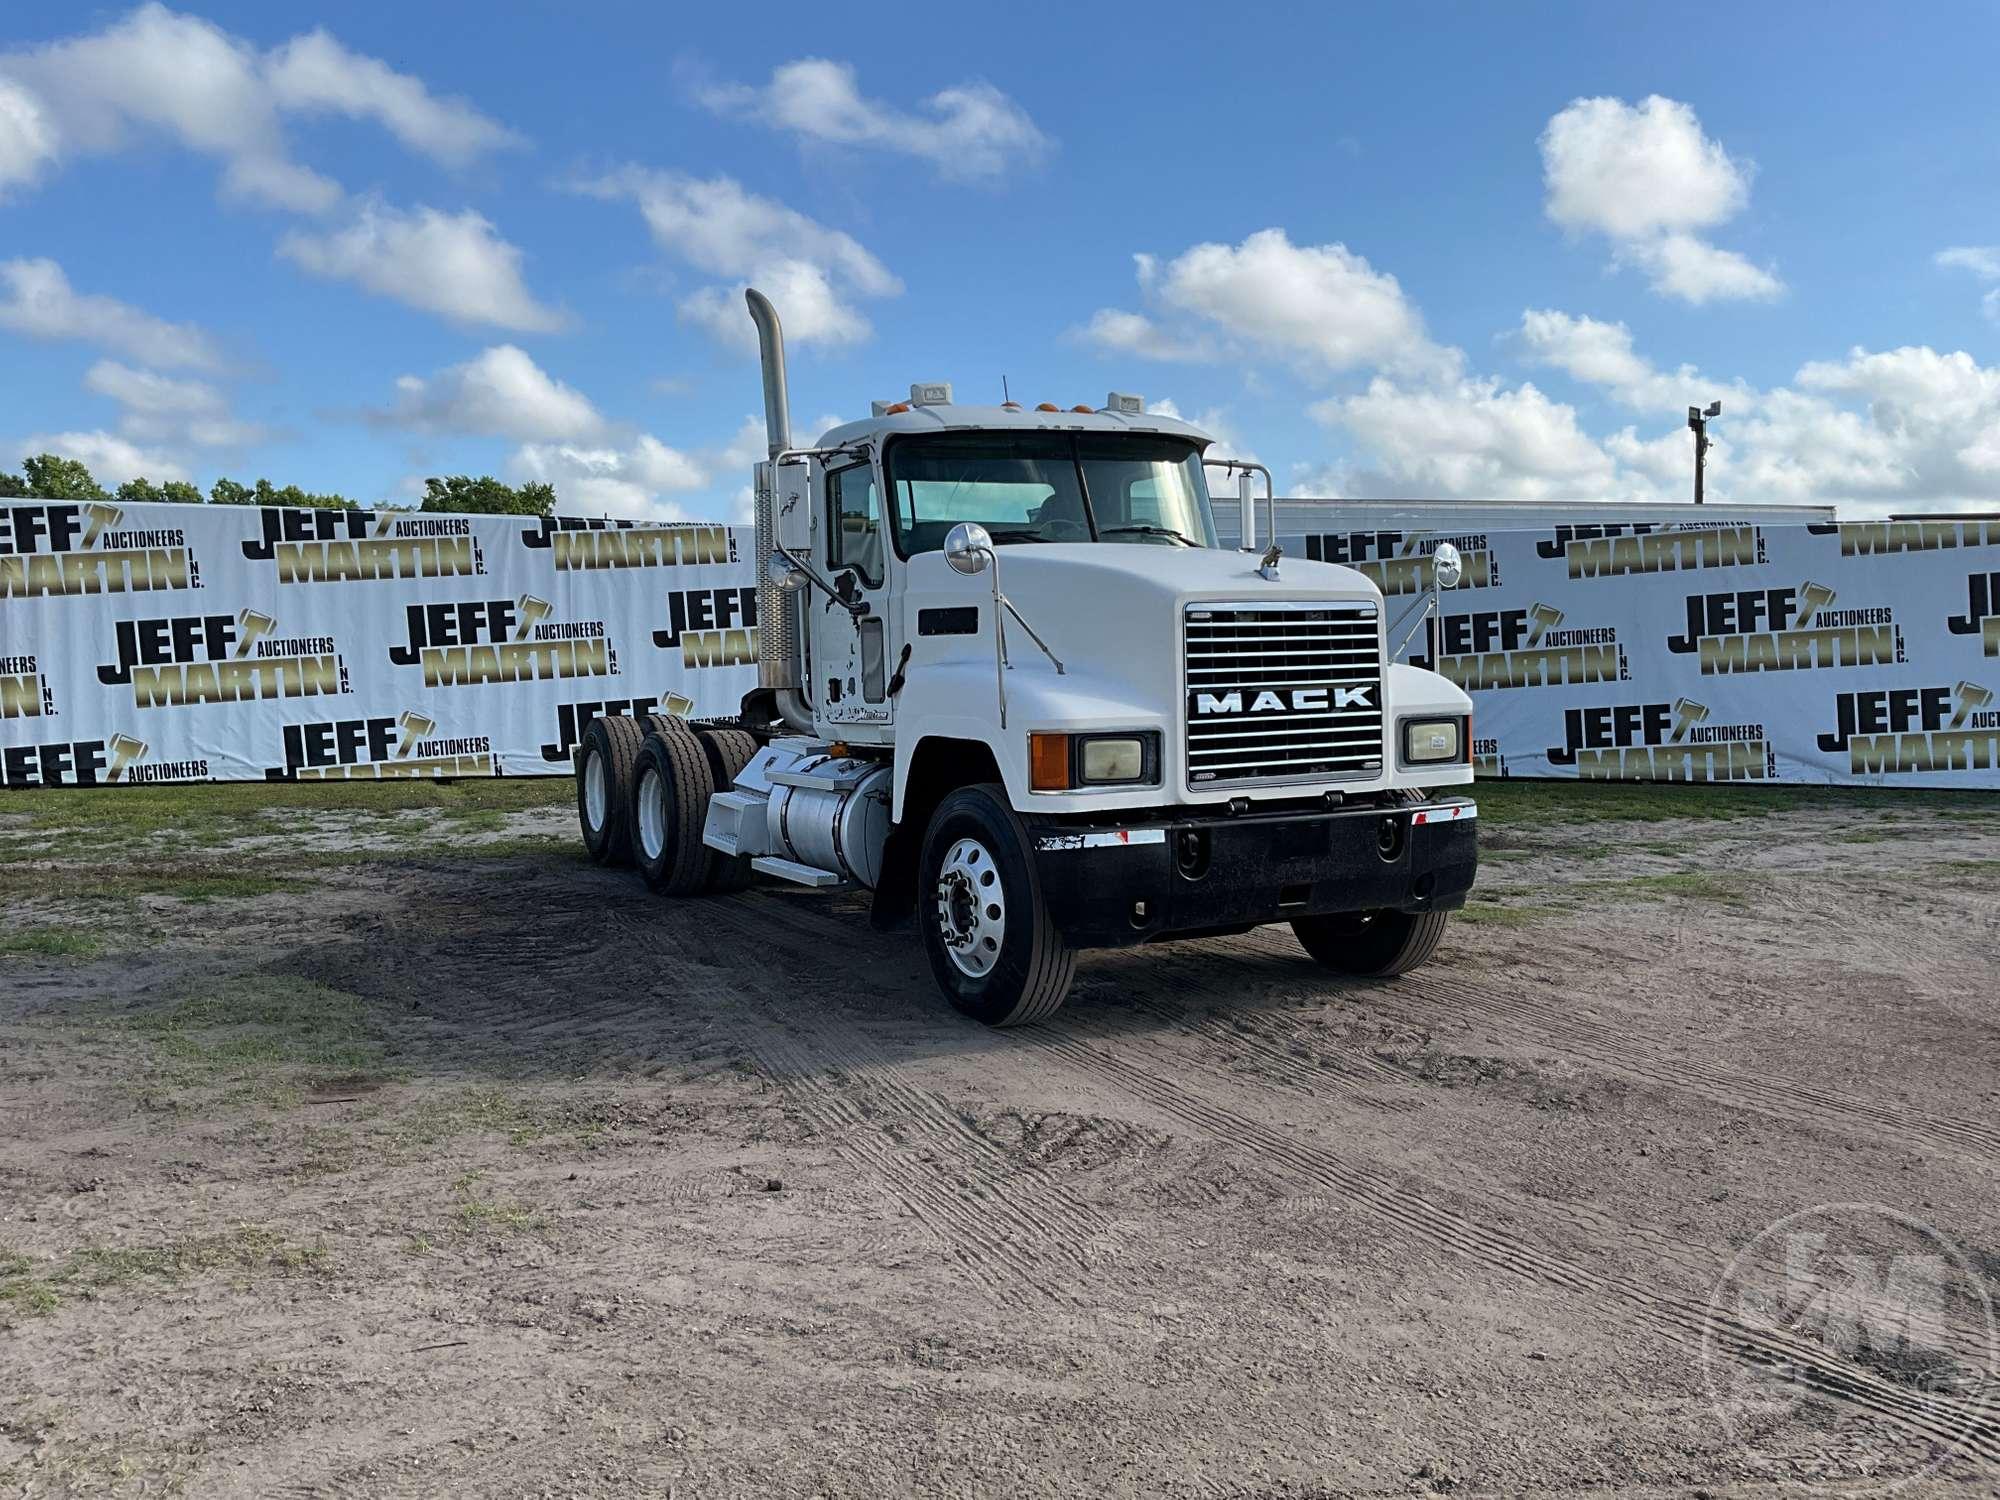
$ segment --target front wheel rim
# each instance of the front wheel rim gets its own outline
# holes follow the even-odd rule
[[[663,777],[649,766],[641,778],[638,797],[639,828],[642,852],[649,861],[661,859],[665,846],[665,799]]]
[[[607,780],[602,756],[593,750],[586,757],[584,772],[585,812],[593,833],[605,827],[608,798]]]
[[[944,947],[954,966],[968,978],[983,979],[989,975],[999,960],[1006,934],[1006,891],[991,854],[976,838],[960,838],[950,846],[942,863],[935,887],[935,918]]]

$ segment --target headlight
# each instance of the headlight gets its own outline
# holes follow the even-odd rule
[[[1080,742],[1079,757],[1080,781],[1087,783],[1140,781],[1144,773],[1144,744],[1139,737],[1113,737],[1085,739]]]
[[[1403,757],[1406,764],[1417,765],[1456,762],[1462,757],[1462,724],[1459,718],[1430,720],[1407,720],[1403,727]]]
[[[1070,734],[1038,733],[1029,734],[1030,790],[1041,792],[1074,790],[1094,786],[1151,785],[1160,781],[1160,753],[1157,733]]]

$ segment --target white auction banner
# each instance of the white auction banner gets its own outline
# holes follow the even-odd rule
[[[637,525],[576,519],[96,502],[0,502],[0,785],[27,786],[259,779],[567,774],[581,729],[594,714],[733,713],[756,680],[756,587],[738,532],[720,524]]]
[[[1725,782],[1831,782],[1913,786],[2000,787],[2000,520],[1772,525],[1727,522],[1559,525],[1544,530],[1473,533],[1326,530],[1283,539],[1288,552],[1357,566],[1385,589],[1390,619],[1429,588],[1434,548],[1449,540],[1464,557],[1464,583],[1442,596],[1441,617],[1419,630],[1405,659],[1442,672],[1472,693],[1479,776]]]
[[[0,504],[0,785],[26,786],[248,779],[567,774],[582,729],[596,713],[730,715],[756,680],[757,608],[750,533],[721,525],[16,500]],[[1565,525],[1535,532],[1319,531],[1283,538],[1288,554],[1355,565],[1384,588],[1391,620],[1428,590],[1433,549],[1447,539],[1463,554],[1465,579],[1412,640],[1407,658],[1442,671],[1472,692],[1480,776],[2000,787],[2000,520],[1760,525],[1716,523]]]

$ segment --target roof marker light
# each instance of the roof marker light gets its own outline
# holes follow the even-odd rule
[[[1040,412],[1059,412],[1061,409],[1057,404],[1046,402],[1038,404],[1035,409]]]

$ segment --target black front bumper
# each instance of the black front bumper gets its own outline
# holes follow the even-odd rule
[[[1477,862],[1476,813],[1470,799],[1448,798],[1411,806],[1348,808],[1329,811],[1191,815],[1090,824],[1051,818],[1031,819],[1038,875],[1051,916],[1072,944],[1086,947],[1121,946],[1201,933],[1243,929],[1305,915],[1383,909],[1417,912],[1461,907],[1474,880]]]

